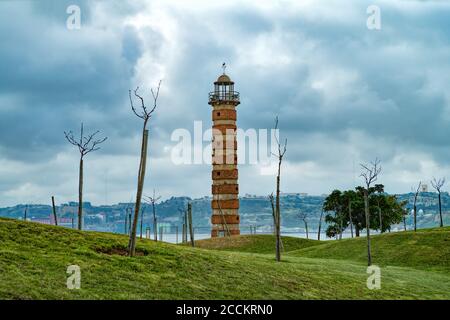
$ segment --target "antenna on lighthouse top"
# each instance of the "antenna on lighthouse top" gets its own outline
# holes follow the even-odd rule
[[[223,73],[225,76],[226,64],[224,61],[222,65],[223,71]]]

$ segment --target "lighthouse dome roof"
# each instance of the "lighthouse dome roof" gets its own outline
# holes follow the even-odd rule
[[[232,84],[233,82],[228,75],[224,74],[223,74],[219,76],[216,82],[217,83],[228,83]]]

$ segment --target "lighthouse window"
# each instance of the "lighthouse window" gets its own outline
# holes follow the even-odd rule
[[[220,116],[220,112],[217,112],[217,116]]]
[[[220,176],[220,172],[217,172],[217,176]]]

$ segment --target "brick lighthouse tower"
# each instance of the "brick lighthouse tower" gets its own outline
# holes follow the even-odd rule
[[[209,104],[213,107],[212,114],[213,125],[212,142],[212,162],[213,166],[212,175],[212,191],[213,199],[211,204],[212,208],[211,224],[212,223],[211,237],[216,237],[240,234],[239,225],[239,202],[238,195],[239,191],[238,184],[236,122],[236,107],[240,104],[238,92],[234,91],[234,83],[225,72],[225,64],[223,64],[224,72],[214,83],[214,91],[209,93]]]

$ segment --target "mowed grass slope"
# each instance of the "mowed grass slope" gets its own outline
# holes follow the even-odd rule
[[[127,245],[128,237],[107,233],[81,232],[64,228],[0,218],[0,299],[7,299],[365,299],[450,299],[450,275],[402,267],[388,267],[383,270],[382,290],[368,290],[366,286],[367,273],[364,265],[342,260],[316,259],[284,255],[282,263],[275,262],[272,254],[257,254],[199,249],[144,240],[138,241],[137,248],[141,255],[133,258],[119,255]],[[66,288],[67,267],[73,263],[81,267],[81,290],[70,290]]]
[[[242,236],[237,236],[214,238],[196,241],[194,245],[200,248],[230,251],[248,252],[255,253],[261,253],[263,254],[275,252],[275,237],[271,235],[240,235]],[[322,242],[315,240],[310,240],[292,237],[282,237],[282,240],[284,252],[288,252],[322,244]]]
[[[406,232],[388,233],[377,235],[371,237],[371,251],[373,264],[381,266],[405,266],[424,270],[445,272],[450,275],[450,227],[441,228],[425,229],[416,232],[410,231]],[[359,238],[327,241],[318,246],[311,248],[304,248],[294,251],[287,253],[293,256],[315,258],[327,258],[359,262],[362,263],[367,263],[367,242],[365,237]]]

